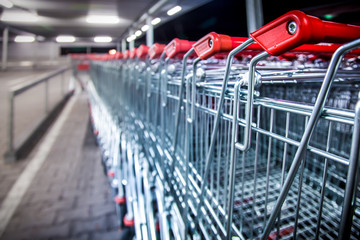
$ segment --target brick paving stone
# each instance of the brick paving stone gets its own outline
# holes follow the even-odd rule
[[[56,237],[50,240],[88,240],[90,237],[88,233],[84,233],[84,234],[77,235],[64,238],[60,238]]]
[[[52,225],[54,222],[56,214],[56,212],[41,212],[30,209],[29,211],[23,212],[14,216],[12,220],[8,226],[7,225],[7,229],[12,230],[17,230],[36,227],[46,227]]]
[[[71,223],[62,223],[64,224],[55,225],[44,227],[34,227],[19,231],[20,230],[9,231],[7,230],[2,237],[2,239],[11,240],[32,240],[37,239],[35,240],[49,239],[57,237],[62,237],[66,238],[69,236],[70,224]]]
[[[86,207],[80,207],[73,209],[58,211],[58,213],[56,221],[58,223],[60,223],[71,220],[77,220],[86,219],[90,217],[90,210],[89,206],[84,206]]]
[[[91,216],[93,217],[97,217],[113,213],[116,211],[115,206],[115,204],[110,204],[102,205],[96,204],[91,206]]]
[[[80,221],[75,221],[73,227],[72,235],[77,235],[85,232],[90,233],[88,232],[102,231],[106,231],[107,229],[107,220],[105,216],[101,216],[103,217],[100,217],[88,220]]]
[[[119,219],[118,214],[117,216],[114,212],[113,214],[109,214],[105,217],[107,217],[107,225],[109,230],[111,229],[115,229],[119,228]]]
[[[113,240],[120,239],[121,235],[122,234],[120,230],[111,230],[113,231],[97,232],[93,234],[91,239],[94,240]]]

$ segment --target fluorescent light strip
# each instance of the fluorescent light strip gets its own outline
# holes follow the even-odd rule
[[[152,25],[156,25],[161,22],[161,19],[160,18],[156,18],[152,20],[151,23]]]
[[[101,43],[108,43],[112,41],[112,37],[108,36],[98,36],[94,37],[94,42]]]
[[[182,7],[180,6],[176,6],[167,11],[167,13],[170,17],[171,16],[181,11],[182,9]]]
[[[114,24],[119,23],[120,19],[116,16],[112,16],[98,15],[91,15],[87,17],[86,20],[88,23],[99,24]]]
[[[23,35],[19,35],[15,37],[14,41],[18,43],[30,43],[35,41],[35,37],[33,36]]]
[[[12,8],[14,5],[11,1],[7,0],[0,0],[0,5],[1,5],[7,8]]]
[[[108,53],[111,55],[115,55],[117,53],[116,49],[111,49],[111,51],[110,49]]]
[[[139,37],[140,36],[142,35],[142,31],[140,30],[139,30],[135,32],[135,36]]]
[[[20,10],[12,10],[10,11],[4,11],[1,16],[1,21],[8,22],[24,22],[22,23],[36,22],[39,20],[38,16],[33,14],[32,13]]]
[[[148,25],[144,25],[143,27],[142,25],[141,31],[146,32],[149,28],[149,26]]]
[[[70,43],[75,42],[76,38],[74,36],[68,35],[60,35],[56,38],[56,42],[63,43]]]
[[[136,38],[136,36],[134,35],[129,36],[126,40],[128,41],[126,42],[129,42],[134,41]]]

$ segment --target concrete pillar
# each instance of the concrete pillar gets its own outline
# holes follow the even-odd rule
[[[120,41],[117,41],[116,46],[116,51],[119,52],[121,51],[121,45]]]
[[[136,40],[131,40],[133,41],[129,42],[129,50],[133,50],[134,49],[135,41]],[[130,36],[134,34],[134,31],[131,29],[129,33]]]
[[[127,47],[126,40],[127,39],[122,39],[121,44],[121,51],[124,52],[126,51],[126,45]]]
[[[150,26],[149,27],[149,28],[146,33],[146,45],[148,46],[152,46],[154,43],[154,29],[152,23],[151,25],[152,17],[151,18],[150,16],[146,18],[146,25]]]
[[[263,15],[262,4],[261,0],[246,0],[246,7],[247,21],[247,25],[248,33],[250,33],[256,30],[262,26],[263,26]]]
[[[7,68],[8,54],[8,42],[9,30],[7,26],[3,31],[2,49],[2,69],[4,72]]]

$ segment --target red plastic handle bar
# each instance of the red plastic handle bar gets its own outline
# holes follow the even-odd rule
[[[289,235],[293,233],[294,232],[294,228],[295,227],[291,226],[280,230],[279,233],[279,237],[281,237]],[[267,240],[273,240],[277,238],[277,234],[278,233],[274,232],[272,233],[268,236]]]
[[[123,53],[121,52],[116,52],[115,57],[115,59],[122,59],[123,57]]]
[[[244,37],[231,37],[227,35],[218,34],[214,32],[212,32],[206,35],[194,44],[193,47],[195,51],[199,58],[205,60],[213,56],[218,53],[223,52],[228,52],[232,50],[248,39]],[[261,50],[261,47],[256,44],[251,44],[247,49],[257,50]]]
[[[124,60],[125,59],[128,59],[130,56],[130,50],[126,50],[123,55]]]
[[[177,38],[175,38],[167,45],[166,46],[164,52],[165,50],[166,55],[168,58],[172,58],[179,54],[184,53],[185,53],[190,50],[195,42],[186,40],[182,40]]]
[[[150,47],[147,46],[142,44],[142,46],[141,44],[137,50],[136,54],[139,59],[143,59],[147,56],[148,52],[148,51]]]
[[[130,50],[130,54],[129,57],[130,59],[134,59],[136,57],[137,49],[138,48],[134,48],[131,52]]]
[[[160,56],[164,50],[164,48],[167,46],[164,44],[160,44],[156,43],[152,45],[148,51],[148,54],[150,59],[154,59],[160,57]]]
[[[359,26],[323,21],[316,17],[307,15],[300,11],[295,10],[287,13],[250,34],[251,37],[266,51],[270,54],[275,56],[279,55],[306,43],[308,44],[324,42],[341,43],[347,42],[356,39],[360,37],[360,26]]]

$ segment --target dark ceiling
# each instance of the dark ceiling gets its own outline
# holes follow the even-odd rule
[[[125,37],[131,24],[135,21],[153,5],[159,0],[11,0],[17,8],[5,9],[2,14],[3,15],[7,12],[23,10],[30,12],[36,12],[43,20],[35,23],[28,22],[23,23],[1,22],[2,26],[7,24],[21,30],[51,38],[60,34],[71,34],[78,37],[89,38],[95,35],[109,35],[119,39]],[[154,17],[165,13],[168,9],[177,4],[186,5],[188,10],[184,11],[175,18],[163,22],[155,27],[154,38],[156,42],[167,43],[175,37],[192,40],[196,40],[212,31],[233,36],[248,36],[246,23],[245,0],[173,0],[163,7],[162,12],[155,13]],[[308,14],[327,20],[360,25],[360,1],[320,0],[283,1],[277,0],[262,0],[264,24],[291,10],[301,10]],[[120,18],[120,23],[111,26],[101,25],[88,25],[84,19],[90,13],[117,14]],[[146,42],[144,35],[136,40],[136,45]]]
[[[155,34],[156,41],[166,43],[177,37],[192,40],[197,40],[209,32],[212,31],[233,36],[248,36],[246,21],[245,0],[213,0],[213,1],[195,10],[181,16],[172,21],[162,25],[156,29]],[[360,1],[318,0],[284,1],[274,0],[262,0],[264,20],[264,24],[273,20],[285,13],[292,10],[301,10],[310,15],[316,16],[324,20],[329,20],[342,23],[360,25]],[[138,40],[138,44],[144,43],[145,38]]]

